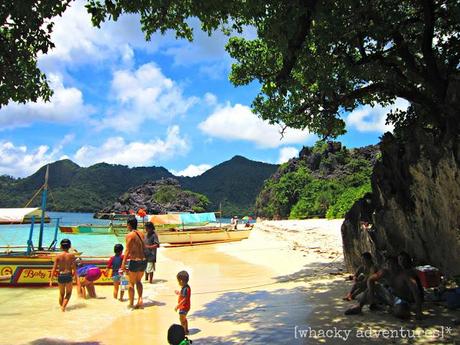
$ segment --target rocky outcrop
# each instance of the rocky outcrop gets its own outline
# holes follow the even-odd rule
[[[208,202],[205,197],[199,194],[181,190],[181,186],[177,180],[169,178],[147,182],[137,187],[132,188],[118,198],[114,204],[105,208],[98,213],[100,214],[123,213],[127,213],[131,210],[136,212],[140,209],[144,209],[149,214],[164,214],[170,212],[186,212],[203,211],[204,203]]]
[[[311,171],[311,175],[316,178],[331,179],[338,179],[346,175],[354,173],[346,163],[348,161],[354,159],[360,159],[369,162],[369,166],[373,166],[380,154],[379,145],[371,145],[360,148],[356,148],[348,150],[339,142],[328,141],[326,149],[321,152],[315,151],[315,149],[310,147],[303,147],[299,154],[298,158],[293,158],[289,160],[283,168],[278,170],[271,178],[277,180],[284,174],[291,172],[296,171],[301,163],[305,163],[307,168]]]
[[[357,202],[347,214],[342,227],[342,235],[345,261],[349,270],[360,264],[360,254],[365,251],[370,251],[381,265],[385,254],[394,255],[403,250],[409,253],[418,264],[430,264],[440,268],[445,275],[460,275],[460,145],[459,134],[454,132],[437,140],[436,135],[425,130],[414,129],[409,137],[402,143],[389,133],[385,134],[380,145],[383,157],[375,166],[372,177],[372,192]],[[365,227],[362,222],[369,222],[371,226]]]

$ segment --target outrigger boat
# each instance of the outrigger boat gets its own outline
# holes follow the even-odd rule
[[[28,240],[26,246],[6,246],[0,247],[3,251],[0,254],[0,287],[33,286],[48,285],[55,257],[60,251],[56,248],[57,242],[57,236],[59,225],[59,219],[56,220],[56,226],[54,230],[54,238],[51,244],[47,247],[43,247],[43,237],[45,218],[46,201],[48,186],[48,166],[45,176],[45,183],[43,187],[40,226],[38,244],[36,248],[33,243],[33,237],[35,220],[35,216],[32,216],[30,230]],[[81,253],[77,253],[80,264],[84,265],[91,264],[101,267],[102,275],[96,282],[96,284],[111,284],[110,271],[107,270],[107,258],[95,257],[87,257],[81,256]]]
[[[139,222],[145,222],[150,221],[155,225],[156,231],[160,232],[165,230],[178,229],[180,228],[205,226],[211,222],[216,222],[215,214],[210,212],[211,213],[199,213],[195,214],[185,213],[179,213],[156,215],[147,215],[144,217],[137,216]],[[94,224],[68,225],[63,225],[59,226],[60,233],[75,234],[80,234],[103,235],[121,233],[126,230],[126,223],[114,223],[113,220],[120,218],[113,217],[109,224]]]
[[[157,233],[160,243],[168,243],[173,246],[212,243],[239,241],[248,238],[252,229],[252,226],[241,229],[234,229],[233,225],[227,224],[223,225],[218,223],[210,223],[204,226],[185,226],[178,228],[173,228],[157,231]],[[115,235],[120,241],[124,241],[128,231],[126,228],[114,230]]]

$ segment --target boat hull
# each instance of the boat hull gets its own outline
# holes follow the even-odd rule
[[[157,233],[160,243],[179,244],[185,244],[183,245],[198,243],[203,243],[239,241],[249,237],[251,229],[234,230],[226,226],[224,227],[210,227],[192,228],[184,230],[169,230],[157,231]],[[126,231],[115,231],[115,234],[119,240],[124,241],[127,233]]]
[[[108,225],[77,225],[75,226],[60,226],[59,229],[61,233],[74,234],[79,234],[102,235],[107,235],[114,234],[113,228],[123,230],[121,229],[126,228],[126,225],[121,225],[116,227]]]
[[[205,230],[175,231],[171,231],[159,232],[158,235],[160,243],[179,244],[191,244],[196,243],[215,242],[238,241],[248,238],[250,234],[250,230],[235,230],[215,229],[211,230],[207,229]]]
[[[37,255],[33,256],[21,255],[10,255],[0,256],[0,276],[11,276],[10,280],[0,281],[0,287],[40,286],[49,285],[49,282],[53,265],[53,254],[49,255]],[[108,260],[104,258],[87,258],[81,257],[81,262],[83,265],[90,264],[98,266],[101,270],[102,274],[100,278],[94,282],[97,284],[112,284],[111,275],[111,270],[107,269],[107,264]],[[57,277],[54,277],[53,281],[57,284]]]

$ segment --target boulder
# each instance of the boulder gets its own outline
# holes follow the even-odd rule
[[[375,164],[372,176],[372,193],[359,200],[346,215],[342,228],[343,247],[345,260],[348,269],[353,271],[360,263],[360,254],[365,251],[370,251],[380,265],[385,255],[395,255],[403,250],[409,253],[417,264],[428,264],[438,267],[446,276],[460,275],[460,142],[458,133],[443,136],[440,140],[434,133],[421,129],[414,129],[404,143],[388,133],[383,136],[380,146],[383,158]]]

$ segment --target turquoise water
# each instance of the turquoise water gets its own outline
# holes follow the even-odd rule
[[[116,236],[110,234],[106,235],[70,234],[61,234],[58,229],[57,236],[58,245],[63,238],[68,238],[72,243],[72,247],[81,252],[86,256],[106,256],[113,255],[113,248],[115,244],[120,243]],[[109,224],[108,220],[93,219],[93,213],[46,212],[51,219],[51,223],[45,225],[43,237],[43,245],[46,249],[50,245],[54,237],[57,219],[60,225],[97,224]],[[31,225],[0,225],[0,246],[13,246],[17,245],[19,246],[26,245],[29,235]],[[38,240],[40,224],[34,224],[33,243],[36,248],[38,245]],[[224,217],[221,223],[230,223],[230,219]]]

